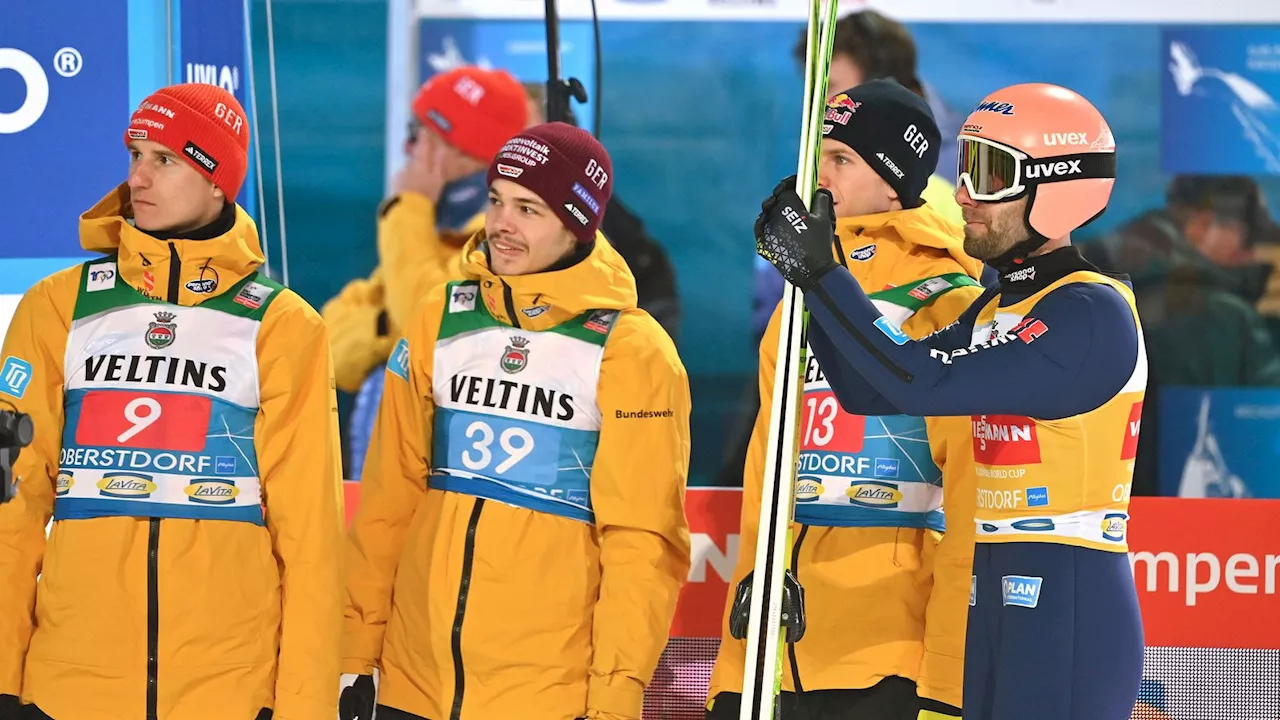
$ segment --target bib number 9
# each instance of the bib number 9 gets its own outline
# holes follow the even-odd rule
[[[205,449],[213,408],[211,398],[178,393],[146,393],[130,390],[109,390],[93,389],[84,394],[79,404],[74,435],[74,444],[101,447],[121,447],[174,452],[200,452]]]
[[[472,441],[471,448],[461,453],[462,462],[466,468],[475,472],[482,472],[488,469],[495,459],[490,449],[495,439],[494,429],[486,422],[477,420],[469,424],[464,433],[465,437]],[[506,473],[534,451],[535,443],[533,436],[522,427],[509,427],[502,430],[497,436],[497,442],[503,454],[503,459],[492,469],[496,474]]]
[[[142,396],[132,400],[125,405],[123,412],[125,419],[131,423],[130,427],[118,435],[116,440],[123,444],[159,420],[162,412],[162,406],[157,400],[151,397]],[[146,410],[145,414],[138,414],[142,410]]]

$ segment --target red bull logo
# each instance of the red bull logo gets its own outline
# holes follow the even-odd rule
[[[827,103],[827,108],[844,108],[852,112],[861,106],[861,102],[852,101],[846,93],[840,93],[830,99]]]
[[[847,125],[853,114],[862,103],[853,101],[846,94],[842,93],[837,95],[828,101],[824,116],[824,122]],[[824,134],[828,133],[824,127]]]
[[[824,122],[837,123],[841,125],[847,125],[852,116],[852,112],[835,108],[829,108],[825,111]]]

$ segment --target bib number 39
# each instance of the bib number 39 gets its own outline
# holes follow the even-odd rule
[[[487,471],[495,460],[491,447],[495,440],[495,430],[486,422],[477,420],[469,424],[464,433],[465,437],[472,441],[470,449],[463,451],[461,455],[462,462],[467,469],[476,472]],[[503,457],[492,469],[497,474],[505,474],[533,452],[535,445],[534,437],[522,427],[507,427],[497,434],[496,439]]]

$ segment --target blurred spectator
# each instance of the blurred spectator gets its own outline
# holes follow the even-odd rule
[[[636,280],[638,296],[638,306],[649,313],[678,345],[681,308],[674,270],[664,249],[647,231],[641,219],[622,203],[616,192],[608,200],[602,223],[601,231],[628,264]],[[529,99],[530,125],[545,123],[545,85],[541,83],[525,83],[524,87]]]
[[[1131,279],[1143,323],[1148,358],[1149,378],[1134,478],[1134,494],[1157,494],[1157,449],[1160,388],[1182,386],[1213,387],[1280,385],[1280,358],[1269,329],[1256,308],[1274,268],[1268,263],[1258,262],[1253,250],[1258,231],[1271,225],[1254,182],[1240,177],[1179,176],[1169,185],[1165,208],[1153,210],[1121,226],[1113,234],[1082,246],[1085,253],[1097,266],[1127,273]]]
[[[488,195],[484,176],[491,160],[505,141],[519,133],[527,125],[528,99],[521,84],[507,72],[464,66],[430,77],[415,95],[405,166],[396,177],[392,194],[380,206],[377,224],[379,265],[368,277],[353,280],[321,310],[330,333],[337,387],[357,395],[344,435],[347,478],[358,479],[381,396],[384,364],[398,336],[425,295],[442,283],[461,277],[460,251],[467,238],[482,227]]]

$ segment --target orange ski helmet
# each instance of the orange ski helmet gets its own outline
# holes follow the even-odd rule
[[[987,96],[967,118],[959,136],[958,177],[974,200],[990,202],[1012,201],[1029,194],[1026,222],[1038,237],[1037,247],[1050,238],[1060,238],[1097,218],[1106,209],[1116,176],[1116,144],[1105,118],[1087,99],[1067,88],[1045,83],[1028,83],[1006,87]]]

